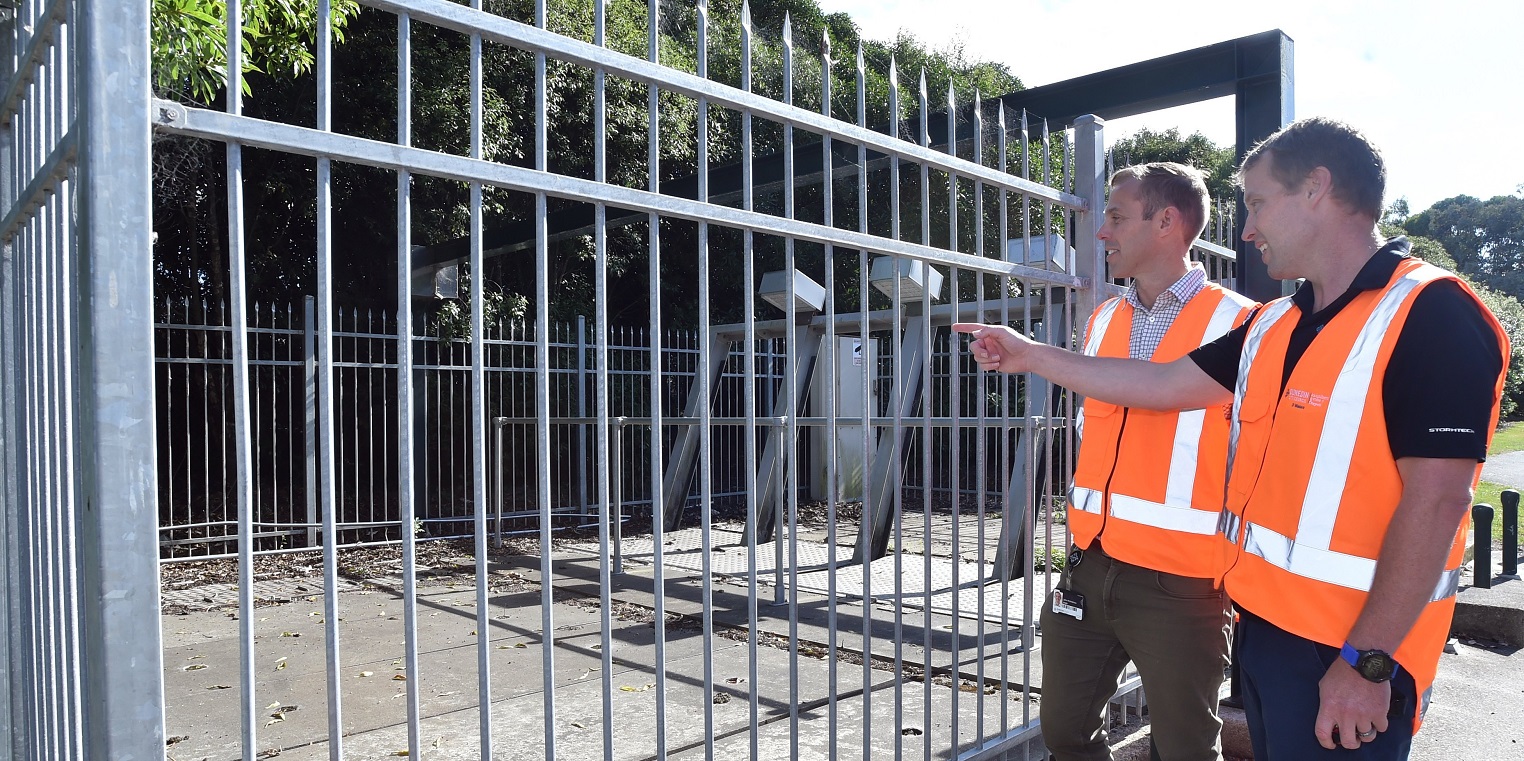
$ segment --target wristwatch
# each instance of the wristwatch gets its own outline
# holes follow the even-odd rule
[[[1375,683],[1385,682],[1393,678],[1397,672],[1398,665],[1391,655],[1381,650],[1357,650],[1346,641],[1340,651],[1341,658],[1366,680]]]

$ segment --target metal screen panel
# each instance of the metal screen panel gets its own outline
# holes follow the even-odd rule
[[[1036,378],[986,375],[946,333],[952,321],[1002,322],[1065,346],[1105,290],[1103,258],[1093,238],[1105,189],[1099,119],[1062,133],[970,92],[905,91],[894,60],[886,61],[888,125],[869,125],[868,65],[859,49],[853,80],[838,76],[828,39],[795,43],[792,25],[757,30],[744,3],[737,21],[711,24],[709,6],[591,2],[588,29],[548,31],[546,6],[464,5],[438,0],[369,0],[362,4],[397,19],[397,139],[348,135],[333,126],[334,57],[327,0],[319,1],[315,127],[243,115],[237,45],[229,45],[231,93],[224,112],[156,99],[151,110],[157,130],[226,145],[230,302],[214,326],[161,326],[161,337],[216,327],[217,355],[168,354],[164,367],[226,372],[227,407],[199,414],[232,444],[198,467],[221,467],[224,497],[193,478],[176,494],[222,503],[215,518],[168,505],[190,528],[218,526],[217,545],[166,524],[166,535],[204,555],[236,553],[236,580],[179,598],[165,624],[165,713],[177,756],[309,758],[950,758],[1037,757],[1035,608],[1052,586],[1050,559],[1066,545],[1060,481],[1073,466],[1072,398]],[[244,247],[255,234],[242,195],[245,148],[304,158],[315,176],[317,293],[299,343],[293,311],[248,304]],[[487,325],[483,286],[471,289],[465,338],[439,339],[413,302],[415,218],[441,212],[413,200],[423,182],[451,184],[466,200],[469,232],[454,263],[480,275],[508,251],[534,272],[525,323]],[[335,178],[358,165],[396,178],[396,312],[361,316],[345,309],[334,277]],[[439,149],[413,130],[412,42],[422,29],[448,31],[470,64],[461,77],[470,135],[459,151]],[[591,238],[593,315],[570,336],[552,320],[552,246],[575,234]],[[485,61],[522,56],[526,106],[507,115],[526,139],[515,157],[492,155],[483,92]],[[554,146],[557,77],[591,77],[591,176],[572,171]],[[609,314],[612,232],[643,251],[649,282],[643,326]],[[610,180],[608,112],[615,84],[622,108],[645,109],[646,165]],[[610,12],[645,25],[643,54],[615,53],[605,40]],[[509,196],[524,210],[518,241],[493,239],[488,210]],[[313,548],[309,576],[261,571],[278,551]],[[696,38],[690,71],[671,64],[662,46],[673,29]],[[1067,240],[1073,251],[1060,262],[1012,255],[1046,239]],[[297,443],[312,454],[299,477],[268,450]],[[662,113],[694,108],[694,135],[673,134]],[[691,301],[676,302],[661,286],[668,277],[692,278]],[[711,79],[708,66],[723,53],[738,81]],[[384,553],[382,570],[359,568],[360,551]],[[559,215],[587,211],[585,226],[552,227]],[[933,123],[946,119],[946,134],[972,136],[933,145]]]

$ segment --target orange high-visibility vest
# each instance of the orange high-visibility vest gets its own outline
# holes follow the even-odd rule
[[[1402,261],[1386,287],[1359,294],[1318,333],[1281,388],[1289,341],[1301,313],[1289,297],[1269,303],[1257,314],[1246,336],[1235,395],[1223,535],[1232,545],[1225,581],[1229,598],[1287,632],[1335,647],[1342,646],[1365,605],[1386,533],[1404,489],[1389,443],[1382,387],[1389,359],[1416,296],[1427,284],[1456,276],[1416,259]],[[1425,709],[1454,608],[1468,520],[1461,520],[1444,570],[1436,580],[1429,604],[1392,655],[1413,677],[1422,700],[1415,717],[1415,731]],[[1494,316],[1476,301],[1497,334],[1505,368],[1509,354],[1508,338]],[[1503,379],[1497,379],[1487,439],[1497,424]]]
[[[1123,407],[1087,398],[1082,411],[1082,441],[1070,492],[1067,518],[1075,545],[1087,549],[1102,532],[1107,553],[1118,560],[1172,574],[1215,579],[1221,571],[1217,525],[1223,499],[1228,428],[1226,405],[1203,410],[1161,412]],[[1254,302],[1210,282],[1184,305],[1150,359],[1158,362],[1174,361],[1227,332],[1243,322]],[[1084,352],[1088,355],[1127,358],[1135,309],[1122,298],[1112,298],[1097,308],[1090,320]]]

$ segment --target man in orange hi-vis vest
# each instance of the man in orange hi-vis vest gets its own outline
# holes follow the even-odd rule
[[[1162,759],[1210,761],[1220,758],[1218,696],[1227,662],[1232,613],[1218,583],[1218,522],[1223,497],[1228,431],[1226,406],[1181,412],[1131,409],[1091,399],[1084,404],[1080,448],[1066,516],[1074,544],[1057,596],[1042,608],[1043,665],[1041,723],[1045,744],[1058,761],[1105,761],[1110,758],[1104,725],[1105,708],[1129,659],[1135,662],[1150,702],[1154,745]],[[1149,163],[1115,172],[1098,237],[1106,249],[1110,277],[1132,279],[1127,292],[1100,305],[1089,320],[1083,351],[1088,355],[1162,361],[1178,359],[1243,322],[1254,303],[1212,282],[1188,254],[1207,221],[1208,195],[1202,172],[1176,163]]]
[[[1385,241],[1376,229],[1386,180],[1383,158],[1362,134],[1341,122],[1318,118],[1295,121],[1246,155],[1238,176],[1248,214],[1242,236],[1258,248],[1272,277],[1306,279],[1293,295],[1259,307],[1244,325],[1179,360],[1164,364],[1084,356],[1033,342],[1003,327],[955,325],[974,336],[970,349],[982,369],[1036,373],[1085,395],[1134,408],[1187,409],[1232,402],[1228,484],[1221,524],[1224,586],[1240,613],[1242,689],[1256,761],[1316,759],[1405,759],[1422,718],[1454,608],[1470,499],[1496,422],[1510,346],[1501,326],[1466,284],[1448,272],[1407,256],[1407,240]]]

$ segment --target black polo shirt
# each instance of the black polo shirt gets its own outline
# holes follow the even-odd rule
[[[1474,300],[1454,281],[1444,280],[1428,285],[1419,293],[1397,339],[1383,382],[1385,415],[1393,458],[1407,457],[1485,459],[1496,381],[1503,370],[1497,336]],[[1313,286],[1305,281],[1291,297],[1301,313],[1292,334],[1281,381],[1282,390],[1290,373],[1321,329],[1360,292],[1383,288],[1411,248],[1406,238],[1396,238],[1385,245],[1366,263],[1343,295],[1315,314]],[[1240,359],[1249,326],[1256,314],[1236,329],[1188,355],[1206,373],[1230,391],[1236,387]]]

